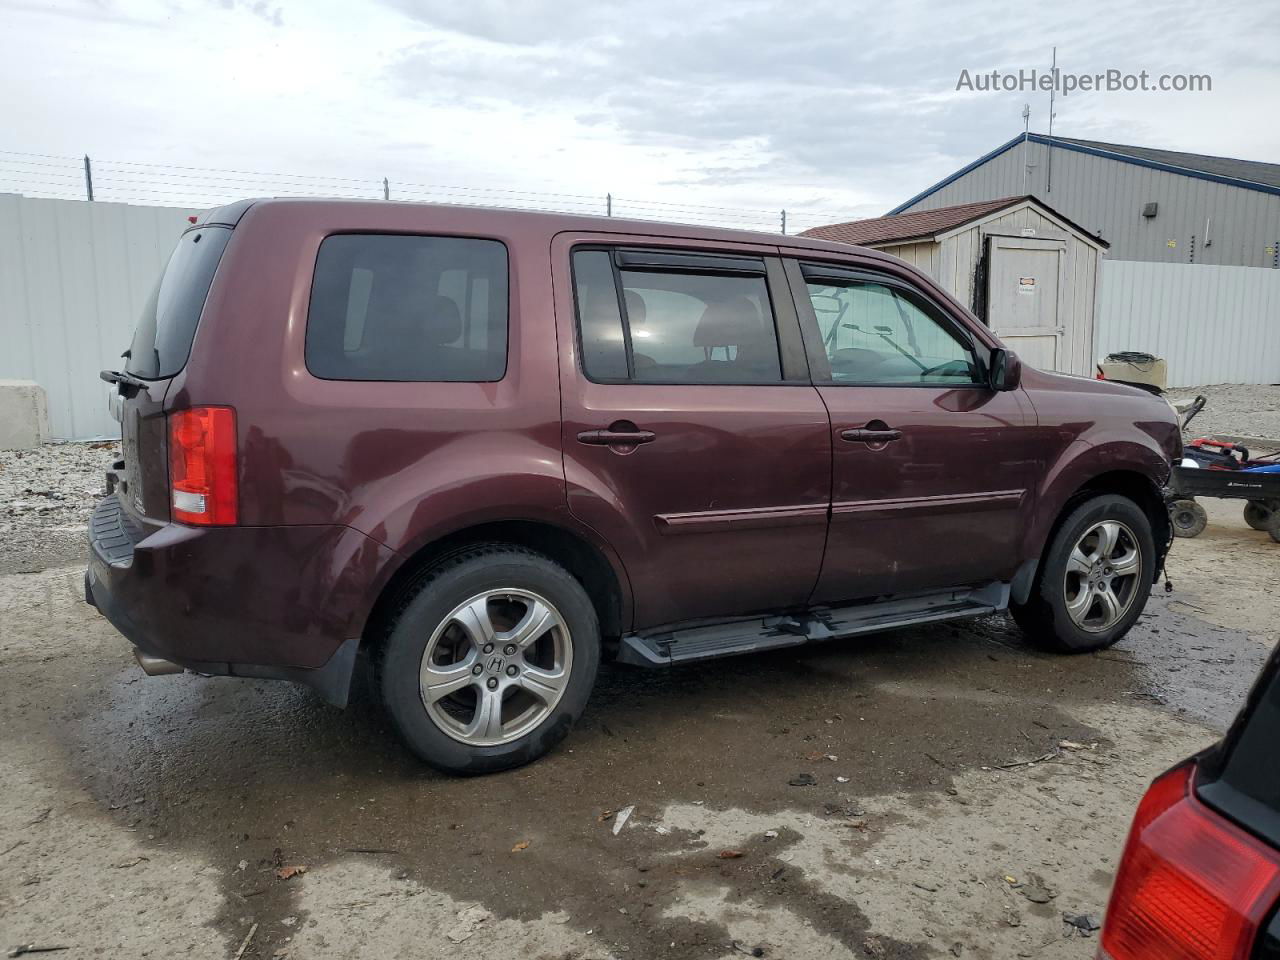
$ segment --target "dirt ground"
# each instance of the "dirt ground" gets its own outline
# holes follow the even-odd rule
[[[263,958],[730,958],[752,954],[781,958],[1092,958],[1098,940],[1063,922],[1064,913],[1101,919],[1117,857],[1135,804],[1151,777],[1220,736],[1275,642],[1280,547],[1242,523],[1238,504],[1207,501],[1212,525],[1200,539],[1177,541],[1169,566],[1174,593],[1157,592],[1139,625],[1112,651],[1068,659],[1031,651],[1005,618],[919,628],[791,651],[656,672],[607,667],[582,723],[552,756],[519,771],[478,779],[449,779],[415,764],[369,704],[338,712],[291,685],[193,677],[144,678],[115,630],[83,602],[74,508],[46,518],[49,543],[0,573],[0,946],[66,947],[65,958],[175,956]]]

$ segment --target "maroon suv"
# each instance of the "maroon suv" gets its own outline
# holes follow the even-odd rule
[[[1139,617],[1169,542],[1162,492],[1180,437],[1165,402],[1133,388],[1025,369],[970,312],[905,262],[868,250],[800,238],[562,215],[379,202],[243,201],[211,212],[184,233],[128,350],[125,371],[103,373],[118,392],[125,450],[92,521],[87,597],[134,645],[144,670],[297,680],[344,705],[357,657],[367,657],[395,726],[422,759],[451,772],[485,772],[531,761],[563,737],[587,701],[601,657],[653,667],[1010,609],[1032,643],[1063,652],[1093,651],[1118,640]]]

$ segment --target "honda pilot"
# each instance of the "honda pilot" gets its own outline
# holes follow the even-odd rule
[[[380,697],[407,746],[430,765],[460,774],[494,771],[534,760],[563,738],[584,708],[602,659],[653,668],[1009,610],[1033,645],[1069,654],[1101,649],[1121,638],[1140,616],[1170,540],[1163,490],[1180,435],[1169,405],[1135,388],[1032,370],[930,278],[897,258],[857,247],[787,236],[532,212],[397,203],[283,199],[239,202],[207,213],[183,233],[118,371],[104,371],[122,420],[124,453],[92,518],[86,597],[131,643],[144,671],[295,680],[344,706],[357,663],[367,663]]]

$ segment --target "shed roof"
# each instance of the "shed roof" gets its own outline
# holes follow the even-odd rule
[[[1104,249],[1110,245],[1032,196],[1012,196],[994,200],[969,203],[816,227],[802,232],[802,237],[869,246],[881,246],[935,239],[966,224],[982,219],[1019,204],[1029,203],[1050,217]]]
[[[880,244],[930,238],[938,234],[1023,201],[1025,197],[1006,197],[994,200],[983,201],[869,219],[858,220],[816,227],[803,231],[801,236],[860,245]]]

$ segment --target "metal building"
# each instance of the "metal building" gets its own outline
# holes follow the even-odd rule
[[[1086,375],[1093,373],[1095,312],[1099,263],[1107,245],[1031,196],[1003,198],[808,229],[801,235],[876,248],[914,264],[967,306],[1028,363],[1037,368]]]
[[[890,217],[1027,195],[1049,206],[1058,215],[1109,246],[1097,279],[1097,307],[1092,339],[1092,360],[1117,351],[1144,351],[1167,358],[1170,386],[1280,382],[1280,165],[1094,141],[1029,134],[1016,137],[896,207]],[[1065,348],[1055,361],[1059,369],[1082,372],[1076,346]]]
[[[1111,245],[1109,260],[1280,268],[1280,165],[1141,147],[1031,134],[1014,138],[889,211],[894,214],[1020,195],[1032,195]]]

